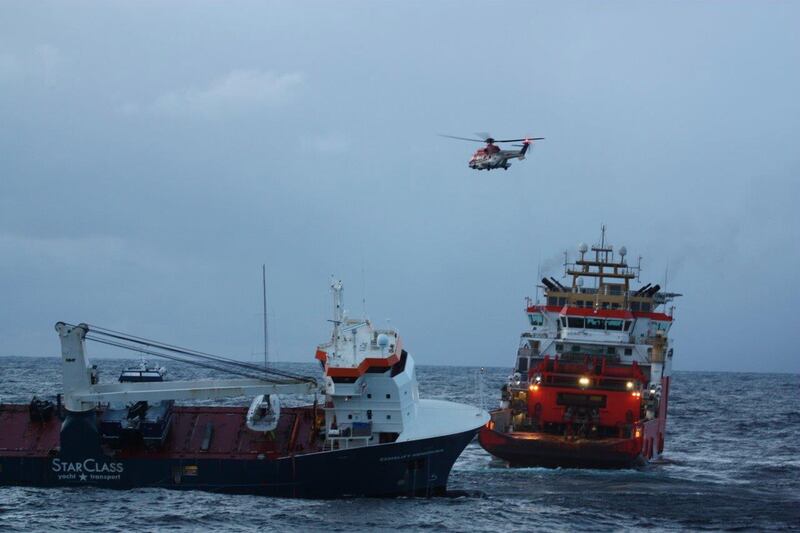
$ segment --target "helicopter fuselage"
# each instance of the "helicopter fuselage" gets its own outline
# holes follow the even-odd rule
[[[485,149],[481,149],[475,152],[467,165],[472,169],[479,170],[508,169],[511,165],[509,162],[510,159],[519,159],[521,160],[525,158],[525,150],[502,150],[492,153],[487,153]]]

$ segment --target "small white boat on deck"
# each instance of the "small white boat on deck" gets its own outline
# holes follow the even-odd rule
[[[268,432],[276,429],[280,415],[280,400],[278,395],[260,395],[255,397],[248,410],[246,417],[246,424],[249,430],[259,432]]]

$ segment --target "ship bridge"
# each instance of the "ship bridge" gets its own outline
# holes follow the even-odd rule
[[[544,301],[527,299],[525,308],[531,329],[522,335],[518,354],[517,371],[523,373],[540,363],[544,357],[568,359],[589,356],[594,357],[603,356],[616,363],[649,365],[654,362],[662,362],[668,357],[669,349],[667,336],[673,322],[672,308],[666,309],[666,305],[681,294],[663,291],[659,284],[647,283],[634,288],[641,275],[641,257],[633,264],[629,264],[625,246],[616,249],[606,241],[605,230],[603,226],[600,242],[590,247],[585,244],[578,245],[578,258],[571,263],[565,251],[563,278],[571,279],[568,284],[553,277],[542,278],[540,288],[544,290]]]

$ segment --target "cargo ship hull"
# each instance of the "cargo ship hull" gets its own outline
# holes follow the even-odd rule
[[[47,487],[92,485],[106,488],[127,489],[143,487],[253,494],[268,496],[307,498],[334,498],[358,496],[388,497],[395,496],[434,496],[444,494],[452,464],[474,436],[477,430],[417,440],[335,450],[319,450],[308,444],[315,438],[310,431],[311,407],[290,409],[282,418],[282,426],[276,434],[258,439],[248,435],[239,421],[244,419],[244,408],[206,407],[176,407],[171,435],[160,450],[142,446],[112,450],[99,445],[96,433],[90,429],[95,426],[95,413],[62,421],[57,417],[41,422],[29,421],[27,406],[1,405],[0,418],[6,430],[0,437],[0,485]]]

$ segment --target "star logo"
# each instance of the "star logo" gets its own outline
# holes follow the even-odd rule
[[[86,481],[87,479],[87,475],[83,473],[79,475],[80,481]]]

